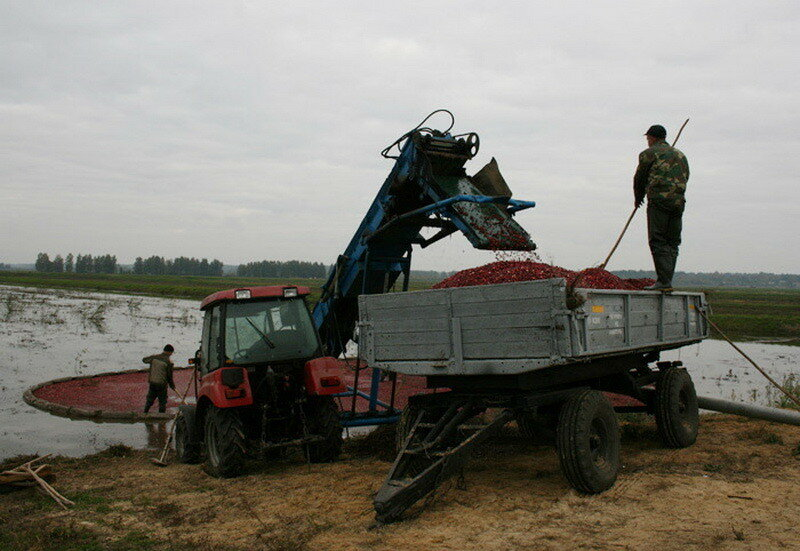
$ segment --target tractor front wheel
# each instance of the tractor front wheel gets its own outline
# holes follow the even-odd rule
[[[243,423],[236,408],[218,408],[210,405],[205,417],[205,443],[206,457],[205,468],[208,473],[217,478],[227,478],[234,477],[240,474],[243,468],[245,453],[245,439]]]
[[[198,463],[200,459],[200,445],[194,425],[194,411],[188,412],[180,409],[175,420],[175,448],[178,461],[189,464],[194,463]]]
[[[331,462],[339,457],[342,446],[342,428],[339,417],[339,411],[333,398],[329,396],[318,396],[309,398],[305,408],[305,413],[310,434],[323,437],[323,440],[305,445],[304,450],[309,461],[313,463]]]

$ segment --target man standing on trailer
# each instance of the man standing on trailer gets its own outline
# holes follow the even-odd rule
[[[685,203],[685,193],[689,175],[689,166],[685,155],[666,142],[666,129],[660,125],[652,125],[645,134],[649,148],[640,153],[638,166],[634,178],[634,198],[636,207],[641,206],[646,196],[648,201],[647,212],[648,238],[657,276],[657,282],[645,289],[667,292],[672,290],[672,280],[678,256],[678,249],[681,242],[682,219]]]
[[[163,414],[166,410],[167,396],[167,386],[175,390],[173,378],[173,364],[170,359],[174,349],[172,345],[168,344],[164,346],[162,353],[145,357],[141,361],[150,365],[148,378],[149,386],[144,412],[147,413],[157,398],[159,403],[159,412]]]

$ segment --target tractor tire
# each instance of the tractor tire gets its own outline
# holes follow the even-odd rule
[[[610,488],[616,480],[619,468],[620,438],[617,420],[612,405],[600,391],[586,389],[576,392],[562,405],[557,426],[557,449],[562,471],[571,485],[580,492],[588,494],[597,494]]]
[[[218,478],[228,478],[238,476],[243,469],[245,454],[245,442],[244,427],[238,411],[234,408],[218,408],[210,405],[205,417],[205,447],[206,453],[205,470],[211,475]]]
[[[200,462],[201,447],[194,423],[194,410],[188,411],[180,409],[175,420],[175,448],[177,460],[182,463],[192,464]]]
[[[684,368],[669,367],[660,371],[656,384],[655,401],[655,415],[657,428],[664,445],[670,448],[684,448],[694,444],[697,438],[699,423],[699,410],[696,392],[691,377]]]
[[[310,397],[306,407],[306,415],[311,435],[323,435],[324,441],[304,445],[304,451],[309,461],[313,463],[321,463],[335,461],[340,455],[343,441],[342,436],[343,429],[339,417],[339,410],[333,398],[329,396]]]

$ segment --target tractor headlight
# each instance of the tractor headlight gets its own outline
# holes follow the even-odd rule
[[[243,289],[239,290],[235,290],[235,299],[250,299],[251,297],[251,291],[248,289]]]
[[[298,296],[298,292],[297,288],[285,288],[283,291],[283,297],[286,298],[293,298]]]

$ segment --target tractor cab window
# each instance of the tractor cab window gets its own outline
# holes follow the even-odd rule
[[[225,358],[238,365],[264,363],[313,356],[317,351],[319,344],[309,313],[302,299],[277,299],[257,302],[232,302],[227,305],[225,329]]]
[[[203,327],[203,332],[200,353],[201,358],[200,369],[202,373],[207,373],[220,367],[220,352],[221,336],[220,332],[221,326],[221,304],[211,309],[206,311]]]

